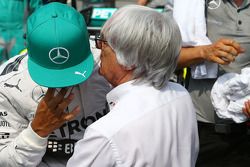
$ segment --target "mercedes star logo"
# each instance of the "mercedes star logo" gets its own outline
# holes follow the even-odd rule
[[[51,49],[49,53],[49,57],[52,62],[56,64],[64,64],[69,58],[69,53],[67,49],[62,47],[57,47],[52,49]]]
[[[45,96],[46,90],[42,88],[42,87],[37,85],[37,86],[34,87],[31,94],[31,98],[35,101],[33,102],[39,103],[41,99]]]
[[[217,9],[220,5],[221,4],[221,0],[210,0],[206,1],[207,3],[205,4],[209,7],[208,8],[212,10],[213,9]]]

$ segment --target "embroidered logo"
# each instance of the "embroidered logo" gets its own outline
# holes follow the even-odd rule
[[[16,85],[13,85],[8,83],[4,83],[5,88],[6,87],[13,88],[14,87],[21,92],[23,91],[19,88],[19,84],[21,80],[22,79],[19,79]]]
[[[77,75],[80,75],[84,77],[85,79],[86,77],[85,75],[87,71],[85,71],[82,73],[78,71],[75,71],[76,76]]]
[[[41,99],[45,96],[46,91],[41,87],[37,85],[37,86],[33,88],[31,96],[33,100],[37,103],[39,103]]]
[[[62,146],[60,143],[59,145],[57,141],[48,141],[48,146],[47,144],[48,149],[51,149],[53,153],[54,152],[57,152],[58,150],[62,150]]]
[[[52,62],[56,64],[63,64],[68,61],[70,54],[69,56],[69,51],[65,48],[61,47],[57,47],[52,49],[51,49],[49,53],[49,57]]]
[[[221,0],[207,0],[206,2],[206,6],[207,5],[209,9],[214,10],[212,9],[217,9],[221,4]]]

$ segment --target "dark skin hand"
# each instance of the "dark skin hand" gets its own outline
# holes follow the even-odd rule
[[[65,110],[70,103],[71,103],[74,98],[74,93],[70,93],[66,98],[65,96],[67,92],[67,88],[62,88],[55,96],[56,89],[54,88],[48,88],[48,89],[44,97],[40,102],[37,108],[35,116],[31,124],[32,129],[40,136],[42,137],[46,137],[56,129],[57,129],[62,126],[65,122],[69,121],[76,117],[77,115],[80,111],[80,107],[76,106],[73,110],[68,113],[65,112]]]
[[[250,118],[250,100],[249,100],[247,101],[246,101],[244,105],[245,105],[243,109],[242,108],[243,113],[248,117],[246,118]]]

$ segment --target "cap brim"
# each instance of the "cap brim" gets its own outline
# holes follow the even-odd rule
[[[40,66],[29,58],[28,61],[28,70],[32,79],[38,84],[45,87],[58,88],[71,86],[82,83],[83,82],[89,78],[89,77],[92,73],[94,66],[94,61],[92,53],[90,53],[85,60],[78,64],[69,68],[63,69],[49,69],[42,66]]]

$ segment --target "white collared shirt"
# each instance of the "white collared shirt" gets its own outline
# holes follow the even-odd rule
[[[186,90],[178,84],[169,82],[165,88],[158,90],[146,84],[136,85],[132,81],[119,85],[106,95],[110,106],[110,112],[87,128],[84,137],[76,145],[74,154],[68,162],[67,166],[72,167],[109,167],[113,166],[126,167],[140,167],[144,166],[155,167],[194,167],[197,156],[199,143],[198,138],[197,127],[194,108],[190,97]]]

